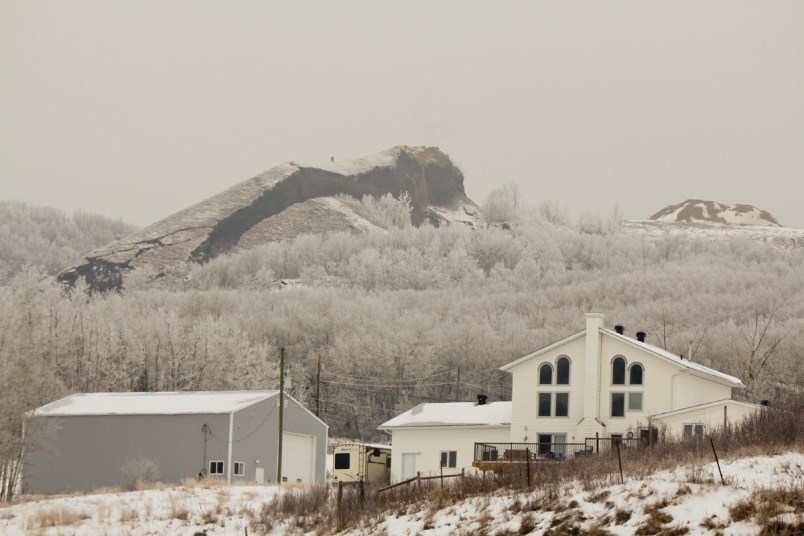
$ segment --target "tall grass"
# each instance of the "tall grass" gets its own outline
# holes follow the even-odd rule
[[[343,495],[339,506],[336,489],[325,486],[297,489],[279,495],[265,505],[251,521],[255,529],[268,530],[279,522],[291,523],[296,527],[306,531],[316,530],[318,534],[345,529],[371,528],[388,514],[403,515],[425,510],[437,510],[468,498],[492,494],[497,492],[536,489],[542,491],[537,503],[520,506],[525,509],[542,510],[556,507],[565,486],[574,480],[590,492],[619,482],[619,465],[615,450],[608,453],[556,462],[530,464],[530,488],[527,467],[522,464],[503,472],[455,479],[442,487],[438,480],[427,480],[378,493],[378,489],[367,484],[362,495],[356,486],[344,486]],[[623,448],[621,454],[625,478],[644,478],[657,471],[687,466],[691,481],[703,481],[712,477],[703,474],[703,466],[714,461],[710,437],[722,458],[751,455],[776,454],[790,450],[804,451],[804,398],[781,401],[729,428],[715,431],[712,435],[694,440],[663,441],[651,447]]]

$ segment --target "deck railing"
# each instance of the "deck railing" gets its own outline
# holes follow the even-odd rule
[[[562,460],[583,455],[591,451],[585,443],[475,443],[474,462],[489,462],[512,463],[543,460]]]

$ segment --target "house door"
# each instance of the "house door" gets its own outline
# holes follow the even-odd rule
[[[264,468],[260,467],[257,467],[255,471],[255,482],[259,484],[264,483]]]
[[[402,466],[402,472],[401,476],[402,480],[407,480],[414,477],[416,475],[415,458],[415,453],[403,453]]]

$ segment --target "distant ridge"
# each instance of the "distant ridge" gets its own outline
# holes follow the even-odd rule
[[[359,199],[366,195],[379,196],[390,194],[397,198],[404,192],[410,195],[412,224],[418,225],[427,222],[435,226],[457,223],[473,226],[482,220],[480,209],[465,195],[463,174],[438,147],[397,146],[377,154],[351,160],[329,160],[315,164],[285,163],[165,218],[120,240],[86,255],[84,261],[63,271],[57,278],[71,285],[82,279],[93,289],[103,291],[123,288],[125,275],[136,268],[146,267],[158,277],[188,261],[202,263],[227,252],[255,247],[273,241],[292,239],[300,235],[337,231],[362,232],[377,226],[360,216],[336,196],[345,195]]]
[[[674,222],[729,225],[751,225],[783,227],[769,212],[747,204],[724,204],[712,201],[707,201],[696,199],[689,199],[678,204],[667,206],[651,216],[649,220],[664,222]]]

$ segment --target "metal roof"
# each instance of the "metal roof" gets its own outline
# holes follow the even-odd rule
[[[165,415],[188,414],[228,414],[277,395],[279,390],[264,391],[190,392],[135,392],[113,393],[80,393],[71,395],[43,406],[33,411],[33,415],[44,416],[113,415]]]

